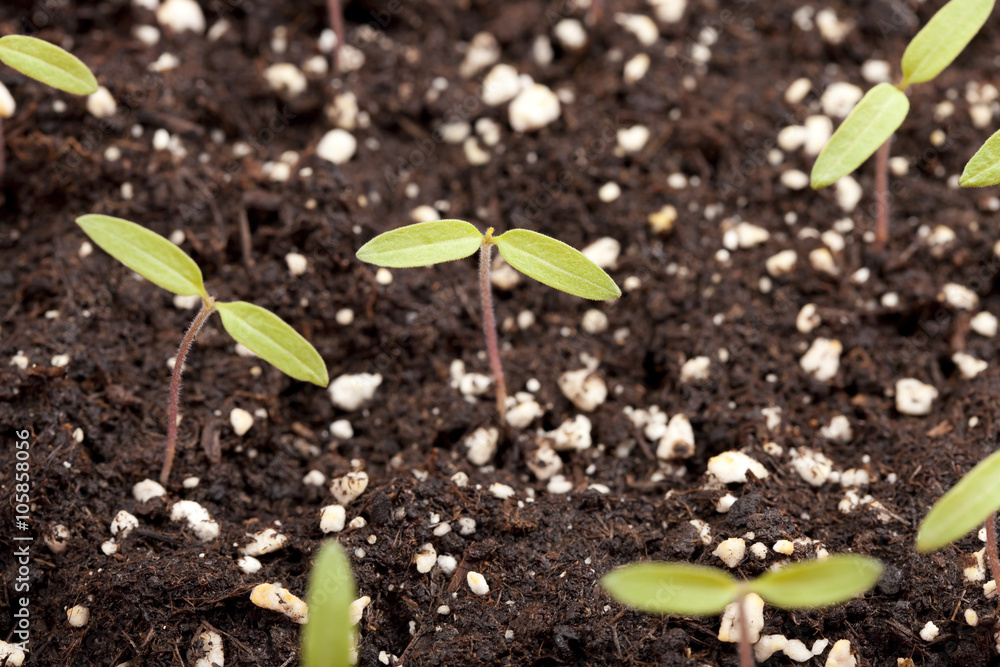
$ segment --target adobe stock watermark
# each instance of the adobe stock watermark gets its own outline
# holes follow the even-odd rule
[[[15,432],[14,461],[14,491],[11,504],[14,510],[14,523],[12,527],[12,538],[15,543],[13,554],[13,592],[18,595],[10,598],[13,621],[12,635],[16,639],[12,643],[26,653],[29,649],[31,617],[30,606],[31,546],[34,538],[31,532],[30,517],[31,468],[30,453],[31,444],[29,431],[25,429]]]

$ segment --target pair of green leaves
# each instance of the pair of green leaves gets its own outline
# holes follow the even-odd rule
[[[940,499],[934,505],[922,522],[918,531],[916,549],[921,553],[936,550],[962,537],[980,526],[986,519],[1000,508],[1000,452],[995,452],[977,465]]]
[[[414,224],[381,234],[362,246],[357,253],[358,259],[379,266],[397,268],[424,266],[461,259],[472,255],[485,244],[495,244],[504,258],[512,267],[548,286],[581,297],[594,300],[604,300],[621,296],[620,289],[606,273],[577,250],[558,240],[529,230],[513,229],[493,238],[491,231],[485,236],[469,223],[461,220],[441,220]]]
[[[904,91],[910,84],[926,82],[934,78],[956,58],[981,28],[993,10],[994,0],[952,0],[935,14],[908,45],[902,60],[903,80],[896,86],[886,83],[878,84],[863,97],[841,125],[817,158],[811,174],[812,188],[826,187],[855,170],[877,150],[901,125],[909,110],[909,103]]]
[[[353,630],[350,620],[349,608],[355,597],[355,583],[348,559],[341,545],[335,541],[330,541],[322,547],[311,572],[307,592],[307,601],[309,608],[309,618],[302,633],[302,667],[349,667]]]
[[[88,95],[97,91],[98,85],[94,76],[86,66],[73,55],[54,45],[36,38],[18,35],[11,35],[0,38],[0,61],[27,76],[60,90],[77,95]]]
[[[784,609],[807,609],[837,604],[865,592],[878,582],[883,568],[879,561],[865,556],[847,554],[833,556],[827,559],[793,563],[749,581],[739,581],[721,569],[684,563],[656,562],[632,564],[614,570],[602,578],[602,587],[619,602],[636,609],[653,613],[698,616],[713,615],[722,612],[728,604],[749,593],[756,593],[767,602]]]
[[[235,340],[291,377],[325,387],[330,383],[326,366],[316,349],[285,322],[266,309],[244,302],[215,302],[206,292],[200,268],[190,257],[167,239],[130,221],[102,215],[86,215],[77,219],[77,223],[95,243],[123,264],[160,287],[181,296],[200,296],[204,302],[219,311],[224,327]]]

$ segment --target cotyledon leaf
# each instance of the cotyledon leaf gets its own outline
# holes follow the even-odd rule
[[[331,541],[323,546],[312,568],[307,589],[308,619],[302,632],[302,666],[307,667],[350,667],[349,659],[353,630],[350,620],[350,604],[355,600],[355,585],[349,561],[339,542]]]
[[[881,576],[883,568],[880,562],[872,558],[854,554],[834,555],[824,560],[814,560],[789,564],[776,571],[767,572],[750,583],[750,588],[770,604],[787,609],[817,608],[839,603],[854,597],[868,590],[875,585]]]
[[[916,542],[916,550],[921,553],[939,549],[971,532],[983,523],[986,518],[1000,508],[1000,450],[983,460],[964,476],[942,497],[935,503],[919,527]]]
[[[410,225],[380,234],[361,247],[356,256],[365,262],[384,267],[405,268],[430,265],[465,258],[476,252],[483,242],[483,235],[470,223],[459,220],[439,220]]]
[[[158,286],[181,296],[198,295],[207,300],[201,271],[195,262],[177,246],[165,238],[135,223],[120,218],[92,214],[79,217],[76,222],[95,243],[123,264]]]
[[[716,568],[681,563],[649,562],[627,565],[609,572],[601,580],[602,587],[619,602],[636,609],[653,613],[700,616],[717,614],[736,598],[739,592],[739,584],[725,572]]]
[[[977,33],[991,14],[996,0],[951,0],[940,9],[917,34],[907,47],[902,58],[903,81],[901,88],[911,84],[925,82],[934,78],[957,57]]]
[[[246,302],[216,302],[224,327],[236,341],[242,344],[258,356],[293,378],[325,387],[329,384],[328,370],[319,354],[311,344],[278,316],[263,308]]]
[[[963,171],[960,181],[961,187],[984,187],[1000,183],[1000,130],[987,140],[971,159]]]
[[[70,53],[48,42],[32,37],[20,35],[10,35],[0,38],[0,60],[23,74],[55,88],[77,95],[88,95],[97,91],[98,85],[94,76],[84,63]]]
[[[580,252],[560,241],[530,230],[514,229],[492,239],[507,262],[514,268],[546,285],[574,295],[593,300],[613,299],[621,296],[621,291],[611,278],[600,268]]]
[[[856,169],[882,145],[901,125],[909,110],[909,102],[904,92],[887,83],[881,83],[874,87],[863,97],[837,130],[818,156],[811,173],[811,187],[816,188],[826,187]]]

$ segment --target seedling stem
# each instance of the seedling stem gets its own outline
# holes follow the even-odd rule
[[[170,388],[168,415],[168,432],[163,464],[160,475],[160,483],[166,485],[169,479],[175,454],[179,408],[179,400],[182,374],[185,360],[191,346],[207,320],[215,309],[215,301],[210,295],[207,300],[203,300],[202,308],[189,327],[180,345],[175,359]]]
[[[739,643],[739,658],[741,667],[754,667],[755,663],[751,651],[751,647],[749,639],[749,624],[746,615],[746,592],[738,597],[737,601],[738,609],[738,622],[740,634]]]
[[[998,552],[996,528],[996,513],[994,512],[987,517],[985,524],[986,528],[986,543],[988,563],[993,578],[996,585],[1000,586],[1000,556],[998,556]]]
[[[481,245],[480,258],[480,289],[483,311],[485,340],[492,372],[496,383],[495,395],[498,414],[502,417],[505,413],[507,395],[502,364],[499,353],[490,276],[491,264],[491,250],[493,245],[492,234],[494,228],[490,227],[485,234]]]
[[[874,247],[875,251],[881,251],[887,242],[889,233],[889,218],[888,211],[889,207],[888,194],[888,162],[891,137],[882,144],[877,153],[876,172],[876,209],[877,213],[876,230],[876,236]]]

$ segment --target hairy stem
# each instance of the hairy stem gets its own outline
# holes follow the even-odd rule
[[[751,645],[749,639],[749,626],[746,615],[745,595],[741,595],[737,601],[737,612],[739,632],[739,651],[740,667],[754,667],[755,663],[751,651]]]
[[[338,69],[339,56],[341,45],[344,40],[343,18],[341,9],[340,0],[327,0],[327,4],[331,28],[334,32],[337,38],[332,57],[333,72],[335,75]]]
[[[994,512],[988,516],[985,523],[986,531],[986,545],[988,565],[996,585],[1000,587],[1000,557],[998,557],[998,550],[996,528],[996,513]]]
[[[890,136],[877,151],[876,174],[876,213],[877,217],[876,224],[874,250],[881,251],[885,246],[889,237],[888,163],[891,138]]]
[[[2,116],[0,116],[0,180],[2,180],[5,174],[5,144],[3,122]]]
[[[186,357],[191,346],[204,324],[215,308],[213,301],[210,297],[208,301],[204,301],[200,311],[189,327],[181,343],[176,356],[171,380],[169,400],[167,439],[163,464],[160,475],[160,483],[166,486],[172,469],[176,446],[178,413],[182,371]]]
[[[497,410],[501,418],[504,416],[506,407],[506,389],[503,371],[498,346],[490,277],[490,259],[492,244],[489,239],[490,232],[487,232],[487,237],[481,246],[480,261],[480,286],[483,314],[483,326],[488,354],[496,385],[496,400]]]

